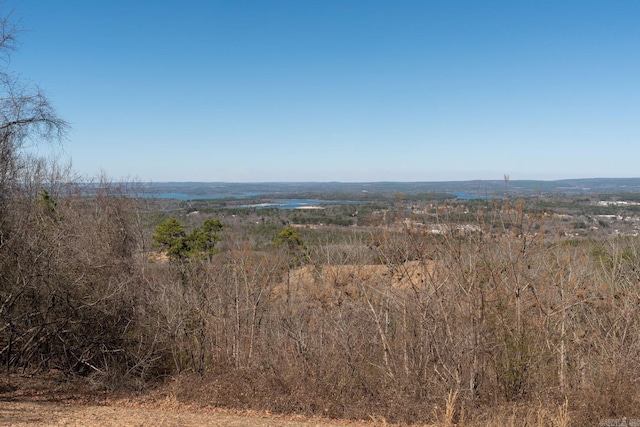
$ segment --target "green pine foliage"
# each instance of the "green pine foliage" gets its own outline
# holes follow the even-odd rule
[[[193,258],[200,258],[209,259],[219,251],[215,246],[221,238],[219,234],[223,229],[223,225],[218,219],[209,219],[205,221],[202,227],[194,230],[191,233],[187,234],[182,224],[175,218],[171,217],[159,224],[156,228],[156,232],[153,236],[155,246],[165,251],[170,258],[175,260]]]
[[[309,252],[299,231],[290,226],[285,226],[274,239],[274,243],[276,247],[284,247],[285,250],[290,258],[291,266],[296,266],[309,261]]]

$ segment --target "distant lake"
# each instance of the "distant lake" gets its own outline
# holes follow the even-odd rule
[[[299,208],[320,206],[336,204],[357,204],[362,202],[352,201],[338,201],[324,200],[302,199],[269,199],[264,193],[250,192],[238,194],[214,194],[198,195],[182,193],[165,193],[149,194],[145,196],[149,198],[183,200],[181,201],[192,200],[197,200],[220,199],[228,198],[243,199],[260,196],[264,196],[269,201],[248,205],[238,206],[245,208],[274,208],[288,210]]]
[[[145,195],[145,197],[152,198],[165,199],[188,200],[201,200],[214,199],[233,198],[240,199],[258,196],[262,193],[252,192],[246,192],[248,193],[235,194],[231,193],[227,194],[203,194],[199,195],[182,193],[161,193],[151,194]]]
[[[464,200],[481,200],[490,199],[493,197],[489,196],[486,196],[476,195],[465,193],[455,192],[450,193],[454,195],[459,199]]]
[[[338,205],[336,204],[344,205],[357,204],[362,203],[357,201],[331,201],[323,200],[301,199],[278,199],[273,202],[267,202],[254,205],[246,205],[241,207],[271,208],[274,208],[286,210],[309,207],[318,207],[328,205]]]

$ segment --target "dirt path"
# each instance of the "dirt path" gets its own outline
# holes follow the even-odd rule
[[[291,427],[371,427],[387,425],[383,420],[359,421],[333,420],[292,415],[279,415],[266,412],[241,411],[212,407],[205,407],[178,401],[169,393],[160,391],[144,395],[107,393],[94,390],[83,381],[69,382],[59,372],[34,376],[15,374],[0,380],[0,426],[71,426],[94,427],[101,426],[114,427],[151,426],[156,427],[193,426],[258,427],[276,426]]]
[[[215,426],[238,427],[263,427],[272,426],[295,427],[306,427],[319,426],[324,427],[373,426],[369,423],[334,422],[319,420],[302,420],[298,421],[267,415],[246,415],[228,414],[217,411],[202,411],[135,407],[124,407],[119,405],[103,406],[64,404],[53,402],[40,402],[10,401],[0,403],[0,425],[5,426],[81,426],[85,427],[98,426],[160,426],[164,427],[175,426]]]

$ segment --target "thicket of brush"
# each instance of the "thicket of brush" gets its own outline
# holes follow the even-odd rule
[[[592,424],[603,418],[639,417],[640,337],[640,246],[636,238],[610,238],[602,241],[572,240],[547,227],[544,215],[523,212],[522,205],[503,202],[476,215],[481,230],[435,233],[405,226],[370,228],[365,232],[346,230],[350,243],[305,243],[304,230],[287,229],[259,251],[253,236],[240,226],[224,228],[213,241],[219,249],[201,257],[192,252],[163,261],[150,257],[149,225],[142,224],[139,201],[129,196],[126,189],[104,183],[89,187],[51,182],[51,170],[33,161],[26,176],[3,199],[0,227],[0,361],[8,371],[60,369],[72,376],[85,376],[104,388],[143,387],[172,378],[177,398],[209,404],[340,417],[412,422],[480,422],[501,417],[535,425]]]

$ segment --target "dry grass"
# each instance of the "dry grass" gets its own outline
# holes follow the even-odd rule
[[[448,427],[453,426],[453,422],[455,413],[456,412],[455,407],[458,394],[458,390],[454,391],[450,391],[446,400],[445,407],[445,413],[443,423],[443,427]]]
[[[81,379],[68,381],[56,371],[47,375],[33,376],[14,375],[8,380],[3,380],[0,392],[0,425],[17,426],[159,426],[208,426],[253,427],[281,426],[288,427],[354,427],[391,426],[382,418],[373,418],[361,421],[339,420],[332,420],[315,417],[276,414],[265,411],[243,411],[197,405],[178,401],[163,388],[154,390],[144,395],[129,393],[108,393],[92,389],[88,382]]]
[[[312,419],[301,420],[279,417],[269,414],[232,414],[223,412],[219,410],[198,411],[185,408],[171,409],[140,407],[127,407],[120,404],[113,404],[105,406],[64,404],[52,402],[0,402],[0,424],[15,426],[177,426],[216,426],[239,427],[264,427],[271,426],[300,427],[321,426],[326,427],[361,426],[371,426],[371,423],[339,422],[326,420]]]

